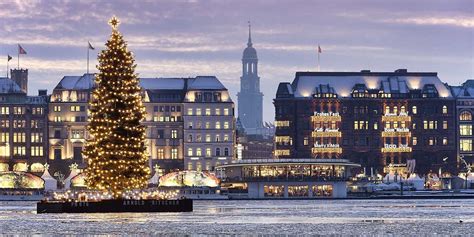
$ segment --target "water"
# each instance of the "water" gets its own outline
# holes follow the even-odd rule
[[[35,214],[35,202],[0,202],[0,234],[26,234],[59,235],[70,234],[93,235],[160,235],[176,236],[187,235],[194,236],[261,235],[346,235],[468,235],[472,235],[474,227],[474,200],[264,200],[260,201],[194,201],[194,213],[131,213],[109,214]]]

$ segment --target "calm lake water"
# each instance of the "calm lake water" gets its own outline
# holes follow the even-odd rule
[[[193,213],[91,214],[36,214],[34,202],[0,202],[0,233],[5,234],[60,235],[69,234],[92,235],[156,235],[179,236],[185,235],[196,236],[261,235],[340,235],[435,235],[474,235],[474,200],[270,200],[264,201],[195,201]]]

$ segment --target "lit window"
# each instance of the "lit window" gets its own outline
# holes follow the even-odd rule
[[[188,108],[187,111],[187,115],[193,115],[193,109],[192,108]]]
[[[178,149],[174,148],[172,149],[171,150],[171,159],[178,159]]]
[[[209,116],[210,114],[211,116],[211,109],[210,108],[206,108],[205,111],[205,115]]]
[[[215,113],[216,115],[220,115],[221,113],[221,112],[220,108],[215,108]]]
[[[220,129],[221,127],[221,125],[219,121],[217,121],[215,125],[216,130],[217,129]]]
[[[229,137],[228,134],[225,134],[224,137],[224,141],[227,142],[229,141]]]
[[[460,120],[463,121],[471,121],[472,119],[472,115],[471,113],[467,111],[462,111],[464,112],[461,112],[460,116]]]
[[[303,145],[307,146],[309,143],[309,138],[308,137],[304,137],[303,144]]]
[[[417,137],[412,137],[412,142],[413,146],[417,145]]]
[[[448,129],[448,121],[443,121],[443,129]]]
[[[227,115],[225,116],[229,115],[229,109],[228,108],[224,108],[224,115]]]
[[[201,109],[201,108],[196,108],[196,115],[200,116],[201,114],[202,116]]]
[[[442,108],[442,112],[443,114],[447,114],[448,113],[448,109],[447,106],[444,105]]]
[[[188,155],[189,156],[193,156],[193,149],[192,148],[188,148],[187,156]]]
[[[54,106],[53,109],[54,112],[60,112],[61,110],[61,106]]]
[[[373,129],[376,130],[378,130],[378,124],[376,121],[373,125]]]
[[[208,129],[210,129],[210,122],[206,122],[205,124],[205,128]]]
[[[161,149],[157,149],[157,159],[164,159],[164,149],[160,148]]]
[[[41,146],[32,146],[31,149],[31,156],[43,156],[43,147]]]
[[[224,122],[224,129],[229,129],[229,122],[225,121],[227,122]]]
[[[0,113],[3,115],[8,115],[9,113],[9,107],[1,107]]]
[[[196,156],[202,156],[202,149],[201,148],[197,148],[196,151]]]
[[[463,136],[471,136],[472,134],[472,125],[460,125],[460,135]]]
[[[211,157],[212,156],[211,152],[211,148],[206,148],[206,157]]]
[[[211,142],[211,135],[210,134],[206,134],[205,142],[206,141],[207,142]]]
[[[171,138],[175,139],[178,138],[177,131],[178,130],[172,130],[171,133]]]
[[[461,139],[460,142],[460,150],[463,151],[472,151],[472,140],[470,139]]]
[[[443,137],[443,145],[448,145],[448,139],[445,137]]]
[[[434,138],[430,137],[429,140],[429,145],[432,146],[433,146],[435,142],[434,143]]]

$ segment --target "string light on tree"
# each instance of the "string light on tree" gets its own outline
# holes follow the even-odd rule
[[[136,190],[146,188],[150,174],[145,144],[145,127],[139,123],[145,117],[145,109],[142,103],[139,82],[135,69],[136,65],[132,53],[127,49],[127,45],[118,29],[120,22],[115,16],[108,21],[112,28],[112,34],[106,44],[106,49],[101,52],[98,57],[99,64],[97,67],[99,71],[95,78],[96,87],[92,93],[92,98],[90,102],[90,120],[87,128],[90,136],[86,143],[84,154],[88,162],[86,170],[86,181],[89,188],[111,192],[114,198],[123,198],[125,193],[130,190]]]

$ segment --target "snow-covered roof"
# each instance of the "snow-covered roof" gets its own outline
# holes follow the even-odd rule
[[[183,90],[185,87],[185,79],[183,78],[140,78],[140,86],[144,88],[144,89],[153,90],[159,89],[170,90]]]
[[[451,91],[454,97],[459,98],[466,98],[466,99],[470,98],[474,98],[474,79],[470,79],[472,80],[468,80],[465,82],[460,86],[451,86]]]
[[[188,79],[188,90],[226,90],[225,86],[214,76],[197,76],[196,78],[192,78]]]
[[[8,78],[7,78],[4,77],[0,78],[0,93],[24,93],[18,85],[17,83],[12,80]]]
[[[94,74],[85,74],[82,76],[64,76],[58,84],[55,89],[77,90],[83,90],[92,89],[94,85],[94,81],[95,77]]]
[[[398,70],[394,72],[372,72],[368,71],[356,72],[297,72],[295,79],[292,84],[295,97],[310,97],[318,90],[333,91],[340,96],[345,97],[349,97],[356,86],[362,86],[367,89],[371,89],[382,90],[386,93],[408,93],[412,90],[423,90],[433,85],[436,89],[440,97],[452,97],[450,89],[438,78],[437,73],[425,73],[401,71]]]

